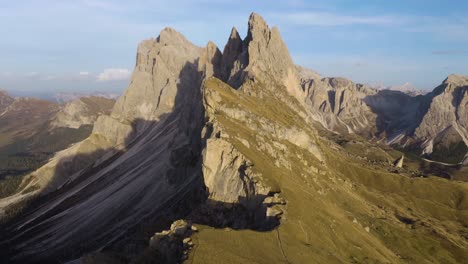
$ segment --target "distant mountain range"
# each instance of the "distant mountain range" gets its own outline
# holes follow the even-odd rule
[[[85,97],[98,97],[110,99],[115,100],[120,96],[120,94],[107,92],[101,92],[81,93],[68,93],[62,92],[54,95],[53,96],[56,102],[60,103],[64,103]]]
[[[432,91],[422,95],[414,95],[411,85],[382,90],[337,77],[323,77],[311,70],[295,65],[277,27],[269,26],[260,15],[253,13],[249,17],[247,34],[244,40],[233,27],[222,52],[211,40],[205,47],[197,47],[173,28],[165,28],[157,38],[142,41],[138,47],[135,67],[129,86],[113,105],[103,99],[59,104],[7,98],[0,100],[0,108],[15,109],[14,102],[28,111],[3,110],[14,114],[7,122],[26,135],[63,127],[73,132],[84,123],[93,127],[77,142],[56,153],[35,170],[22,176],[17,188],[0,199],[0,259],[10,263],[296,263],[465,263],[468,258],[468,165],[468,76],[451,75]],[[66,133],[53,138],[38,141],[47,147],[56,140],[68,138]],[[46,125],[34,125],[36,119],[46,120]],[[41,111],[31,109],[36,104],[41,106]]]
[[[120,95],[119,93],[113,92],[96,91],[88,92],[45,92],[23,91],[13,91],[3,90],[3,93],[8,93],[12,98],[21,97],[31,97],[58,103],[64,103],[83,97],[92,97],[90,96],[101,97],[116,100]]]
[[[399,91],[413,96],[426,94],[428,92],[427,91],[420,89],[419,89],[411,83],[407,82],[401,85],[389,86],[382,84],[373,85],[371,83],[369,86],[375,89],[380,90],[386,90]]]
[[[56,153],[85,138],[91,133],[93,124],[99,115],[109,113],[115,101],[111,99],[100,97],[84,97],[78,98],[65,104],[60,104],[36,98],[13,98],[5,92],[0,92],[0,197],[4,197],[6,193],[13,192],[21,182],[20,176],[37,169]]]

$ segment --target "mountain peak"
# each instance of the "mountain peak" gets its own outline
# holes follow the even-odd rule
[[[258,14],[254,12],[252,12],[249,17],[249,26],[260,26],[268,28],[268,26],[266,22],[261,15]]]
[[[296,73],[296,69],[288,50],[281,36],[279,31],[276,27],[270,28],[264,19],[256,13],[252,13],[249,18],[247,37],[241,42],[235,31],[232,31],[223,55],[225,63],[224,70],[227,83],[236,88],[240,88],[246,78],[252,79],[256,79],[264,83],[280,83],[287,87],[288,93],[296,97],[300,87]],[[273,89],[273,86],[266,86]]]
[[[183,35],[174,29],[170,27],[165,27],[160,33],[160,34],[157,39],[158,42],[164,44],[185,44],[189,43],[191,44]]]
[[[214,42],[209,41],[204,51],[199,59],[198,64],[198,70],[204,73],[206,78],[213,76],[220,78],[222,75],[222,53]]]
[[[256,13],[252,13],[249,18],[248,25],[248,34],[247,39],[250,40],[254,38],[259,38],[257,37],[263,36],[263,38],[268,38],[270,34],[270,30],[268,25],[264,19],[259,15]]]
[[[459,86],[463,86],[468,85],[468,76],[453,74],[451,74],[445,79],[443,83],[446,84],[450,83]]]
[[[237,27],[232,27],[231,32],[229,39],[241,39],[241,38],[236,28]]]

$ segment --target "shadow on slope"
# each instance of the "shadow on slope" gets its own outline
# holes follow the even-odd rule
[[[161,217],[166,218],[168,222],[180,216],[178,210],[171,210],[180,207],[183,202],[189,204],[196,203],[203,189],[200,155],[201,151],[200,135],[202,126],[203,114],[200,85],[196,83],[186,83],[191,78],[180,78],[173,112],[160,116],[159,121],[137,120],[132,122],[133,131],[125,140],[125,150],[118,150],[114,148],[103,149],[62,159],[56,167],[49,185],[54,186],[66,176],[78,175],[77,178],[66,183],[62,187],[47,194],[36,197],[27,204],[20,215],[4,224],[2,228],[2,255],[18,263],[31,262],[42,262],[53,263],[79,257],[86,252],[97,250],[111,244],[144,223],[152,222]],[[187,63],[179,75],[199,75],[194,64]],[[108,156],[102,160],[104,154]]]
[[[389,139],[401,133],[405,135],[409,135],[412,134],[422,121],[423,117],[427,113],[430,102],[428,102],[427,97],[422,95],[412,96],[399,91],[383,90],[374,95],[366,96],[363,100],[377,116],[376,124],[377,128],[377,135],[384,135]]]
[[[279,218],[267,215],[267,207],[275,204],[262,204],[263,200],[269,196],[258,195],[252,200],[258,200],[258,203],[255,203],[250,206],[245,205],[249,201],[242,202],[248,198],[240,197],[240,203],[227,203],[209,199],[204,203],[200,205],[188,216],[188,220],[196,224],[208,226],[219,229],[224,228],[229,228],[235,230],[243,230],[248,229],[256,231],[265,232],[272,231],[281,224]]]
[[[196,63],[187,63],[181,72],[173,111],[163,115],[156,121],[138,119],[132,122],[133,132],[125,139],[125,150],[110,148],[64,158],[55,169],[50,185],[57,186],[64,178],[69,179],[60,188],[13,206],[10,210],[16,210],[18,214],[0,227],[0,258],[10,263],[60,263],[81,257],[85,253],[95,251],[106,251],[117,252],[129,261],[147,248],[149,238],[157,231],[167,229],[174,220],[186,217],[195,209],[200,207],[207,199],[207,191],[203,181],[201,152],[204,146],[201,137],[201,132],[204,125],[204,110],[201,91],[201,76],[197,69]],[[249,222],[251,213],[240,205],[230,205],[216,202],[216,207],[229,211],[224,215],[245,217]],[[214,227],[229,226],[236,228],[251,228],[256,230],[262,229],[251,224],[235,227],[230,221],[224,221],[221,226],[215,222]],[[209,215],[212,210],[211,204],[203,207]],[[203,224],[211,224],[204,217]],[[279,224],[273,223],[270,230]]]

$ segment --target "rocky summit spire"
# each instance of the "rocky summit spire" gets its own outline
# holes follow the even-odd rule
[[[468,84],[468,77],[466,76],[461,75],[451,74],[443,81],[443,84],[447,83],[451,83],[456,85],[459,86],[467,86]]]
[[[94,127],[94,133],[107,136],[115,134],[115,139],[110,140],[116,144],[122,143],[123,139],[128,138],[128,134],[135,128],[127,124],[135,123],[135,120],[144,120],[148,121],[157,120],[168,113],[174,111],[175,102],[180,90],[186,91],[192,86],[196,86],[200,81],[197,62],[203,52],[202,48],[196,46],[186,39],[182,34],[171,28],[166,28],[161,31],[159,36],[155,39],[143,40],[138,47],[136,65],[128,88],[116,103],[110,116],[101,116],[96,123]],[[109,129],[120,131],[117,133],[110,133]]]
[[[266,22],[261,16],[255,13],[252,13],[249,18],[248,25],[248,34],[246,40],[250,41],[255,38],[257,39],[260,38],[268,39],[269,38],[270,30],[267,23]]]
[[[200,58],[198,63],[198,67],[199,71],[203,72],[205,78],[213,76],[222,79],[222,61],[223,57],[222,54],[214,42],[209,41],[205,49]]]
[[[233,27],[229,38],[227,43],[224,48],[222,60],[222,80],[227,81],[229,77],[234,66],[234,63],[242,52],[243,50],[243,41],[240,36],[236,28]]]
[[[270,28],[263,18],[256,13],[252,13],[249,19],[247,36],[243,43],[242,52],[238,55],[236,60],[232,64],[227,64],[227,69],[231,69],[227,82],[232,86],[237,88],[243,85],[246,78],[255,79],[263,82],[267,84],[273,83],[278,84],[282,84],[286,87],[289,94],[298,97],[301,90],[296,72],[296,69],[285,43],[282,39],[278,29],[276,27]],[[230,40],[229,47],[236,43],[236,51],[240,50],[236,35],[236,42]],[[225,61],[232,60],[232,52],[228,60],[226,57]],[[267,87],[274,87],[270,85]]]

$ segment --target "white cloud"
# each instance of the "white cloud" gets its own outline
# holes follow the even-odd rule
[[[108,81],[125,80],[130,78],[131,74],[131,73],[128,69],[110,68],[111,69],[106,69],[101,73],[97,76],[97,80],[100,81]]]
[[[78,75],[83,76],[89,76],[90,73],[86,71],[82,71],[78,73],[80,74]]]

